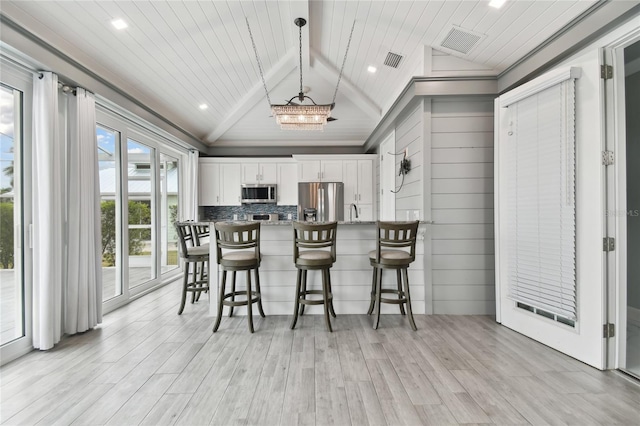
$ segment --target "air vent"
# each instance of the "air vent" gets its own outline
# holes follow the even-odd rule
[[[484,36],[455,26],[454,25],[444,38],[440,44],[440,46],[453,51],[467,55]]]
[[[391,52],[388,52],[383,64],[393,68],[398,68],[399,64],[404,56]]]

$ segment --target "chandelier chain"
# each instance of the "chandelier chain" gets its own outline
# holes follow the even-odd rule
[[[256,56],[257,63],[260,75],[266,95],[266,97],[270,105],[271,105],[271,103],[269,93],[266,84],[263,71],[262,66],[257,50],[256,46],[250,27],[249,23],[248,18],[244,18],[246,19],[247,26],[252,44],[253,49]]]
[[[300,83],[300,93],[304,92],[303,91],[303,83],[302,62],[302,26],[300,26],[299,29],[299,53]]]
[[[354,29],[355,25],[355,21],[354,19],[352,26],[347,46],[340,71],[337,84],[334,93],[332,101],[332,104],[335,104],[336,96],[337,96],[338,88],[340,83],[344,68],[346,62],[347,56],[352,38],[352,36]]]

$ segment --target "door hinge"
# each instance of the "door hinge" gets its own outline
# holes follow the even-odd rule
[[[606,80],[607,79],[612,79],[613,77],[613,67],[610,65],[601,65],[601,78]]]
[[[606,166],[609,166],[614,164],[615,159],[614,152],[612,151],[602,151],[602,164]]]
[[[615,238],[611,237],[604,237],[603,240],[603,251],[608,252],[614,251],[615,249]]]
[[[608,323],[603,325],[603,338],[610,338],[615,337],[615,324],[612,323]]]

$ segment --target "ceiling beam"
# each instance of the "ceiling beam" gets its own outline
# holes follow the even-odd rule
[[[352,103],[358,107],[369,116],[377,120],[381,119],[381,108],[379,107],[359,89],[343,77],[340,82],[339,88],[349,99]],[[318,53],[312,50],[313,64],[312,68],[323,78],[329,83],[334,84],[338,83],[339,71]]]
[[[258,103],[265,99],[264,87],[261,80],[252,87],[247,94],[240,99],[229,113],[206,138],[206,142],[210,144],[214,142],[235,124],[250,110]],[[297,56],[298,48],[288,51],[264,77],[266,83],[267,89],[276,87],[282,81],[296,68],[296,64],[292,59]]]

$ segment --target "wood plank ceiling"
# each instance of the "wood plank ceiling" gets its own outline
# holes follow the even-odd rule
[[[510,0],[500,9],[488,7],[488,0],[474,1],[381,0],[377,1],[264,1],[2,1],[2,13],[166,118],[212,146],[273,145],[362,145],[412,76],[424,74],[423,55],[427,46],[476,64],[485,74],[497,75],[569,23],[594,4],[594,0]],[[282,103],[298,93],[299,85],[298,52],[298,29],[292,22],[298,16],[308,20],[302,35],[304,85],[310,87],[309,95],[318,103],[331,103],[353,22],[355,27],[333,115],[340,120],[328,124],[323,132],[282,132],[271,117],[244,17],[249,21],[264,70],[272,103]],[[452,52],[439,45],[453,26],[481,36],[481,40],[466,54]],[[404,56],[397,69],[382,65],[388,51]],[[127,29],[118,31],[110,23],[117,17],[128,23]],[[377,68],[376,74],[366,71],[371,64]],[[198,108],[203,102],[209,106],[205,111]]]

